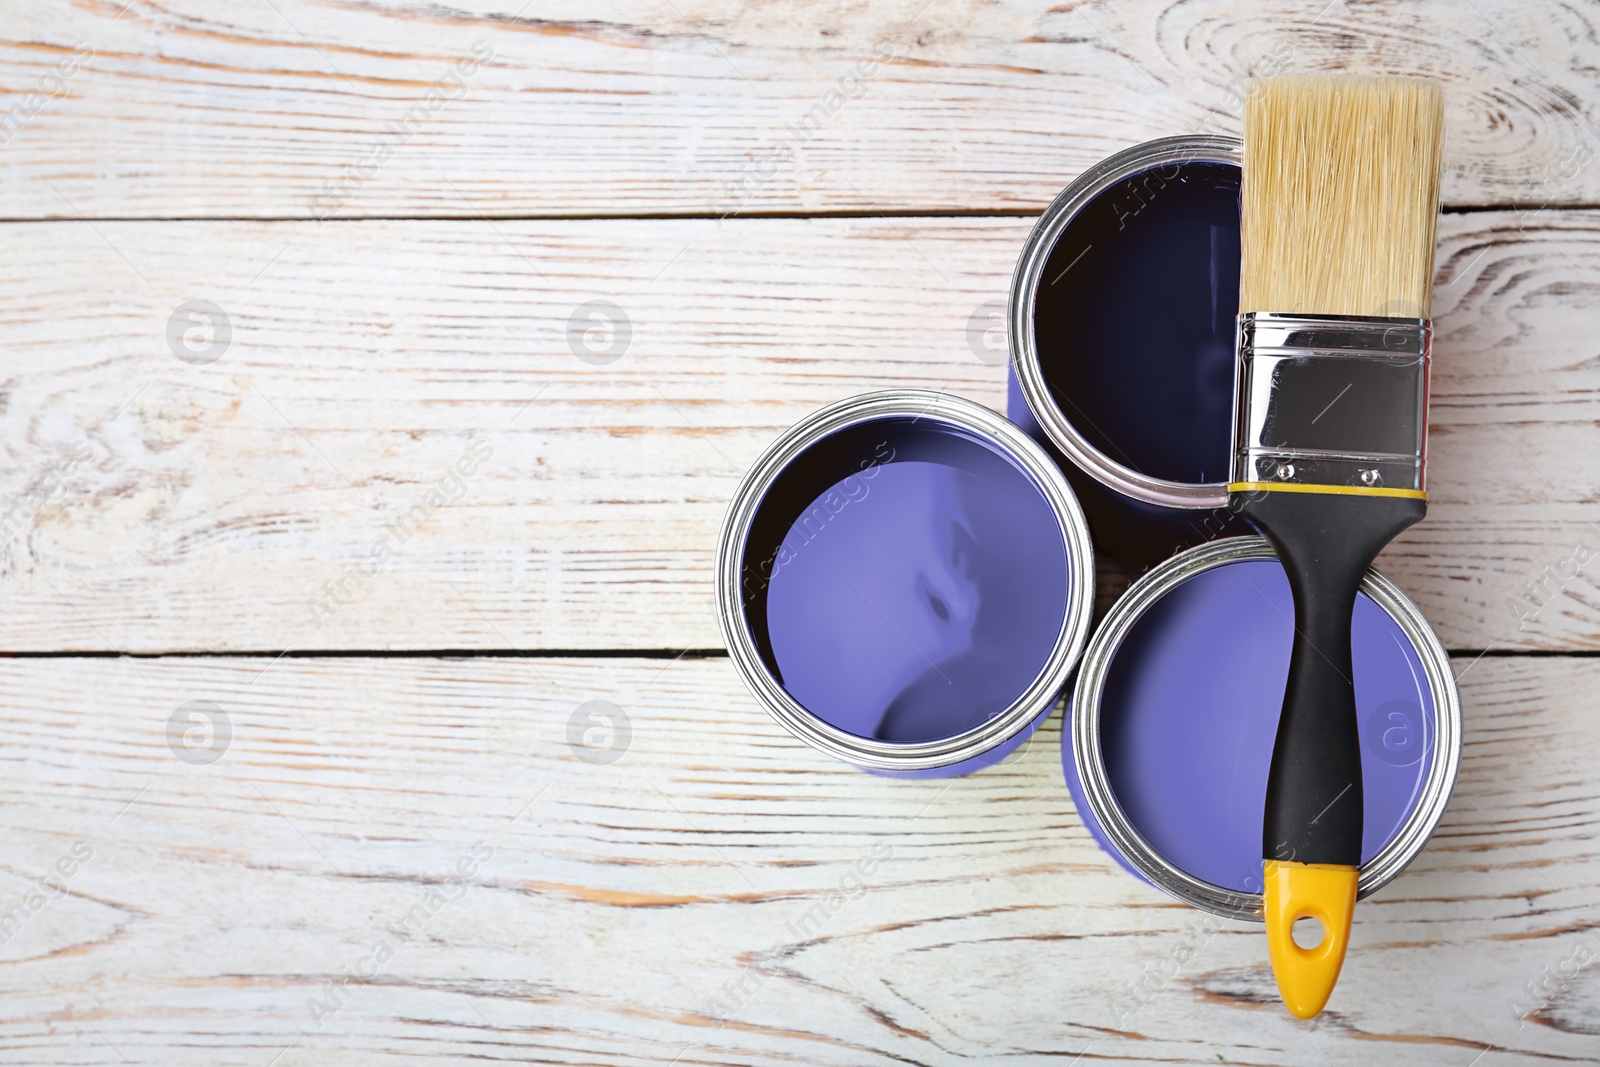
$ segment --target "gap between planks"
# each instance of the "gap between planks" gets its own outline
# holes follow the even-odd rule
[[[490,219],[501,222],[725,221],[735,219],[804,221],[815,219],[1031,219],[1040,217],[1044,211],[1034,208],[994,209],[828,209],[806,211],[752,210],[725,214],[686,212],[642,212],[550,214],[477,212],[427,215],[382,213],[367,215],[355,214],[326,219],[309,216],[224,215],[185,216],[67,215],[39,217],[0,216],[0,225],[84,222],[129,223],[310,223],[325,224],[384,222],[474,222]],[[1551,203],[1511,202],[1487,204],[1440,205],[1441,215],[1465,215],[1498,212],[1579,212],[1600,210],[1600,203]]]

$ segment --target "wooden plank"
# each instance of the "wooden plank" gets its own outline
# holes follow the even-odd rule
[[[860,773],[800,745],[753,706],[726,660],[284,659],[263,673],[264,659],[8,660],[0,664],[0,700],[9,734],[0,792],[6,846],[0,906],[14,908],[50,870],[63,893],[25,916],[0,949],[0,1063],[255,1064],[277,1064],[526,1060],[553,1063],[951,1063],[996,1055],[1021,1064],[1084,1062],[1465,1063],[1491,1045],[1499,1062],[1588,1061],[1600,1050],[1600,972],[1591,965],[1559,978],[1565,961],[1598,938],[1600,801],[1591,778],[1600,745],[1588,698],[1600,680],[1594,659],[1490,658],[1464,668],[1466,747],[1458,789],[1435,840],[1405,874],[1362,908],[1349,961],[1328,1015],[1298,1027],[1275,1005],[1259,926],[1202,919],[1121,870],[1088,836],[1061,781],[1058,715],[1017,760],[962,780],[896,781]],[[589,700],[610,700],[630,718],[631,740],[609,764],[581,761],[568,741],[569,720]],[[180,760],[169,745],[168,720],[192,701],[211,701],[229,717],[230,741],[209,765]],[[190,755],[218,750],[216,732],[184,750]]]
[[[764,5],[759,14],[731,0],[670,0],[664,3],[480,0],[435,7],[388,0],[357,4],[228,0],[88,0],[9,12],[0,54],[8,97],[0,182],[7,217],[351,217],[848,211],[1027,211],[1040,209],[1071,177],[1115,150],[1152,137],[1189,132],[1236,132],[1240,89],[1246,76],[1287,70],[1431,74],[1445,82],[1450,132],[1446,199],[1453,204],[1593,204],[1600,200],[1600,73],[1595,60],[1596,4],[1582,0],[1538,7],[1510,1],[1303,5],[1281,0],[1242,8],[1231,0],[1117,0],[1046,8],[1021,1],[913,0],[873,5]]]
[[[968,326],[984,302],[1003,299],[1028,222],[1002,219],[705,221],[250,223],[47,223],[10,226],[13,254],[1,267],[0,345],[7,354],[1,500],[11,517],[0,585],[0,648],[15,650],[195,650],[718,647],[710,581],[715,534],[739,476],[779,431],[823,404],[877,387],[945,388],[1001,408],[1005,371],[976,357]],[[1594,565],[1570,563],[1574,545],[1595,543],[1592,426],[1600,415],[1593,310],[1600,300],[1600,213],[1559,212],[1523,229],[1505,212],[1447,216],[1444,225],[1428,521],[1387,551],[1382,565],[1421,602],[1450,647],[1600,648]],[[576,309],[596,299],[625,308],[631,335],[625,356],[600,366],[574,356],[567,329]],[[195,366],[220,335],[177,312],[199,299],[223,309],[232,330],[224,355]],[[1520,602],[1530,581],[1544,584],[1543,607]],[[396,553],[373,562],[380,541]]]

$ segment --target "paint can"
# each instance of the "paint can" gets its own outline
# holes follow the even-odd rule
[[[1109,611],[1085,650],[1069,705],[1070,743],[1062,745],[1065,775],[1085,825],[1108,852],[1133,873],[1178,899],[1218,916],[1261,920],[1261,836],[1267,776],[1288,667],[1293,611],[1286,576],[1264,538],[1242,537],[1215,541],[1178,554],[1137,580]],[[1358,894],[1365,897],[1393,879],[1421,850],[1443,815],[1461,758],[1461,710],[1448,656],[1416,605],[1382,574],[1369,569],[1353,617],[1354,678],[1361,734],[1365,828]]]
[[[861,395],[820,410],[783,434],[750,468],[734,495],[719,538],[716,570],[718,618],[732,662],[761,705],[785,728],[812,746],[868,770],[902,776],[943,776],[969,772],[1000,760],[1021,745],[1053,708],[1087,640],[1094,591],[1094,564],[1086,523],[1062,472],[1041,447],[1005,418],[969,400],[928,391],[904,390]]]
[[[1240,247],[1238,207],[1241,145],[1235,138],[1183,135],[1147,142],[1113,155],[1069,184],[1044,213],[1026,241],[1013,276],[1008,312],[1011,376],[1010,416],[1058,455],[1088,516],[1098,554],[1140,570],[1191,544],[1250,531],[1226,506],[1232,419]]]

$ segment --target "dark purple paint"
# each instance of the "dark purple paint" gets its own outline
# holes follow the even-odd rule
[[[1034,307],[1035,339],[1043,369],[1078,429],[1104,453],[1145,474],[1183,482],[1225,481],[1228,473],[1240,251],[1238,212],[1240,168],[1229,164],[1195,161],[1155,168],[1107,189],[1082,209],[1053,248]],[[1075,407],[1088,417],[1075,419]]]
[[[1129,633],[1112,661],[1100,708],[1103,755],[1116,800],[1141,835],[1167,859],[1196,878],[1230,889],[1259,892],[1266,779],[1285,685],[1291,638],[1292,603],[1283,569],[1276,561],[1247,561],[1220,566],[1189,579],[1152,606]],[[1352,628],[1357,706],[1361,717],[1365,818],[1363,862],[1368,861],[1391,839],[1413,810],[1431,763],[1433,702],[1417,652],[1392,618],[1363,594],[1358,598]],[[1114,856],[1083,797],[1068,746],[1063,746],[1066,771],[1081,817]]]
[[[1232,433],[1231,417],[1240,253],[1238,211],[1240,168],[1231,164],[1199,160],[1153,168],[1107,189],[1084,206],[1058,238],[1044,268],[1031,319],[1040,363],[1058,408],[1097,449],[1123,465],[1152,476],[1191,484],[1226,480]],[[1182,548],[1224,534],[1250,532],[1226,510],[1203,514],[1159,508],[1116,495],[1059,457],[1086,512],[1098,553],[1142,569]],[[1044,436],[1013,384],[1008,408],[1011,418],[1037,438]]]
[[[852,473],[813,484],[811,492],[770,494],[760,509],[777,508],[783,517],[781,545],[766,553],[756,542],[746,546],[746,560],[773,557],[770,578],[747,602],[746,612],[763,612],[773,671],[796,701],[817,717],[856,736],[908,743],[951,737],[977,727],[1012,704],[1044,668],[1065,620],[1069,583],[1067,550],[1053,509],[1029,476],[989,445],[927,419],[882,426],[874,434],[852,428],[858,443],[843,458],[836,447],[818,449],[826,464]],[[808,451],[791,465],[801,469],[814,458]]]

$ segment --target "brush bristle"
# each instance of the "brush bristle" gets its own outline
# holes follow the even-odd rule
[[[1327,76],[1286,76],[1254,82],[1245,102],[1241,206],[1242,256],[1240,311],[1430,318],[1442,124],[1442,99],[1437,83],[1415,79]]]

